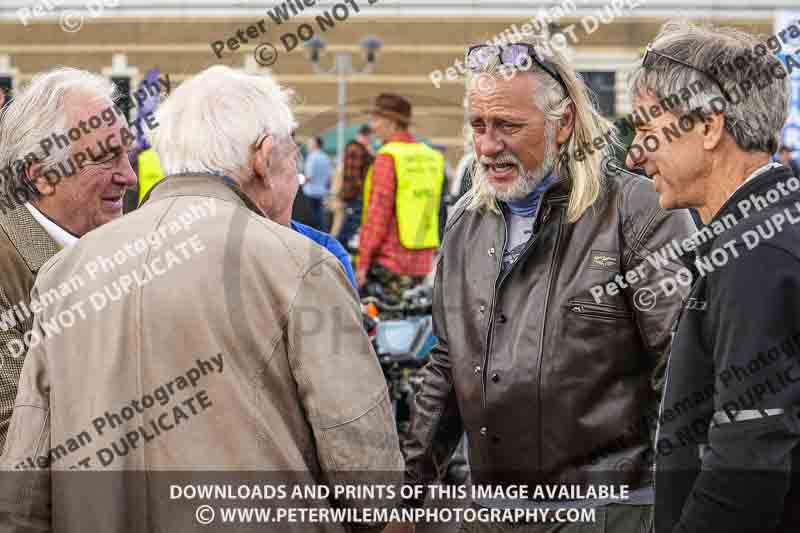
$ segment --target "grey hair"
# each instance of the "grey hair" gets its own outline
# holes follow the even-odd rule
[[[59,149],[57,145],[46,151],[41,147],[41,143],[56,133],[68,130],[68,115],[65,109],[66,97],[80,94],[113,104],[119,96],[116,86],[106,78],[88,71],[71,68],[60,67],[35,75],[30,81],[13,99],[6,107],[0,117],[0,174],[7,195],[19,198],[20,194],[11,192],[22,187],[22,162],[37,162],[41,164],[43,173],[67,162],[71,154],[69,145]]]
[[[631,93],[638,96],[645,92],[653,92],[659,100],[674,95],[695,84],[701,84],[704,90],[692,92],[692,96],[678,102],[676,98],[670,111],[679,116],[688,115],[698,108],[708,113],[722,113],[727,131],[742,151],[775,153],[779,145],[781,130],[789,115],[790,91],[788,73],[781,61],[767,51],[765,44],[756,37],[736,29],[705,24],[696,25],[684,20],[674,20],[666,22],[651,45],[654,50],[678,59],[710,74],[721,83],[732,99],[728,102],[717,84],[705,74],[658,55],[648,62],[648,68],[640,65],[631,72],[629,82]],[[767,82],[761,87],[761,79]]]
[[[601,168],[604,152],[596,150],[582,158],[572,157],[577,153],[582,152],[581,147],[597,138],[606,138],[610,149],[622,147],[615,126],[598,112],[592,92],[560,51],[550,46],[545,34],[526,34],[515,42],[533,44],[547,66],[559,73],[570,94],[565,95],[562,86],[553,78],[532,61],[529,71],[537,80],[537,88],[532,95],[534,104],[545,116],[545,121],[555,127],[571,103],[575,108],[573,130],[568,140],[560,146],[553,171],[561,177],[568,176],[572,184],[567,214],[569,222],[575,222],[597,199],[601,192],[604,177]],[[471,190],[472,195],[468,209],[486,208],[495,212],[499,212],[495,197],[487,183],[482,180],[475,180]],[[469,92],[477,86],[480,75],[489,74],[495,79],[502,77],[508,79],[509,74],[518,74],[519,70],[508,72],[496,61],[487,63],[481,71],[475,73],[468,71],[466,81],[467,92],[464,101],[465,108],[469,107]],[[471,137],[473,133],[468,120],[464,129],[465,136]]]
[[[290,106],[292,92],[281,88],[270,74],[250,74],[219,65],[215,65],[186,80],[161,104],[156,113],[157,128],[150,133],[152,145],[159,157],[166,174],[193,172],[235,173],[246,167],[252,156],[252,147],[264,134],[274,135],[278,142],[288,139],[297,125]]]

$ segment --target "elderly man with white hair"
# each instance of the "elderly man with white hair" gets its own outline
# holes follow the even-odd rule
[[[686,264],[679,279],[693,280],[672,344],[658,430],[661,453],[657,454],[655,525],[656,533],[771,533],[800,531],[800,336],[798,325],[800,308],[800,182],[789,167],[771,160],[789,112],[790,90],[789,73],[800,66],[789,54],[783,61],[767,51],[767,42],[736,29],[669,21],[649,46],[641,64],[632,72],[631,87],[635,107],[651,108],[663,97],[701,81],[707,89],[648,123],[638,125],[634,142],[661,146],[657,151],[631,150],[627,164],[640,166],[654,179],[661,206],[671,210],[696,208],[706,226],[696,238],[672,252],[681,254]],[[669,133],[678,122],[694,124],[671,139]],[[699,114],[700,120],[686,119]]]
[[[12,491],[1,494],[0,503],[11,504],[17,524],[71,531],[204,531],[223,506],[245,503],[264,512],[285,513],[302,508],[326,513],[336,506],[355,509],[391,501],[391,494],[334,491],[334,487],[364,481],[394,482],[400,480],[403,464],[384,378],[362,325],[361,313],[343,269],[334,256],[307,238],[265,216],[275,210],[273,189],[296,177],[297,147],[290,136],[296,125],[289,103],[290,94],[267,75],[253,75],[215,65],[183,83],[159,108],[153,142],[168,176],[151,190],[142,208],[90,235],[45,265],[33,293],[43,294],[66,280],[79,280],[77,289],[53,301],[35,317],[34,330],[43,339],[31,349],[24,367],[3,465],[22,472]],[[343,519],[296,514],[272,515],[285,531],[344,531]],[[117,472],[84,478],[70,469]],[[64,327],[53,332],[56,319]]]
[[[136,177],[128,161],[126,137],[132,139],[122,112],[113,104],[118,95],[115,87],[108,79],[86,71],[68,68],[59,68],[36,75],[5,108],[0,123],[0,290],[0,451],[2,451],[17,391],[17,387],[33,322],[32,313],[40,302],[31,302],[30,292],[41,266],[59,250],[71,245],[88,232],[122,215],[122,198],[127,188],[135,185]]]

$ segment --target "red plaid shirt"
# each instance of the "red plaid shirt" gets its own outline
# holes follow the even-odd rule
[[[392,155],[380,154],[375,158],[367,216],[359,235],[358,272],[365,272],[376,262],[392,272],[413,276],[425,276],[432,270],[436,249],[409,250],[400,243],[395,208],[397,180]],[[388,142],[400,142],[413,143],[417,142],[413,135],[406,131],[397,133]]]

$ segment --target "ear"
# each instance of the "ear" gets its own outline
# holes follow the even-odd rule
[[[706,117],[705,121],[700,123],[699,130],[703,140],[703,148],[710,151],[715,149],[722,141],[725,134],[725,118],[723,113],[712,113]]]
[[[60,180],[60,178],[53,182],[47,179],[43,174],[43,166],[40,162],[35,162],[25,169],[25,175],[23,179],[27,180],[31,187],[35,187],[40,196],[52,196],[55,192],[56,186]]]
[[[560,145],[565,143],[570,137],[574,129],[575,115],[575,106],[574,102],[570,102],[559,120],[556,136],[556,142]]]
[[[251,161],[251,169],[253,174],[261,179],[268,186],[267,173],[269,169],[272,155],[275,147],[274,144],[274,138],[272,135],[268,135],[261,144],[260,148],[255,153]]]

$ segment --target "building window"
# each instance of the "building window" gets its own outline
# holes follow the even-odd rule
[[[616,99],[615,78],[615,72],[589,71],[591,72],[581,72],[582,77],[588,86],[595,93],[597,100],[597,104],[601,113],[605,116],[611,118],[615,116],[615,103]]]

